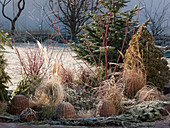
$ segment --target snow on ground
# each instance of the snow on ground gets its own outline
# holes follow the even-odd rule
[[[21,68],[19,60],[17,55],[14,49],[12,49],[9,47],[4,47],[6,48],[5,53],[5,57],[7,60],[8,65],[6,69],[6,70],[11,78],[13,85],[9,83],[8,86],[9,86],[9,90],[14,90],[16,87],[18,81],[21,80]],[[57,58],[59,59],[62,53],[62,62],[64,67],[67,67],[73,70],[74,70],[78,71],[80,68],[79,63],[80,64],[84,67],[86,67],[84,63],[80,60],[79,61],[78,60],[79,64],[77,63],[72,56],[76,55],[75,54],[74,52],[71,52],[72,51],[68,48],[70,52],[69,53],[67,49],[64,48],[64,45],[60,44],[60,45],[54,48],[54,53],[52,58],[54,59],[54,56],[58,54],[58,56]],[[28,47],[23,43],[19,44],[17,44],[17,48],[22,56],[22,57],[26,57],[25,51],[28,50]],[[36,48],[35,43],[33,46],[32,44],[28,46],[31,48],[31,49],[35,49]],[[51,51],[53,50],[53,46],[52,46],[48,49]],[[64,52],[62,51],[65,50]],[[61,60],[60,61],[61,63]]]
[[[6,70],[11,78],[11,80],[13,84],[8,83],[9,89],[10,90],[14,90],[16,87],[18,81],[21,80],[21,68],[18,57],[17,56],[15,50],[8,47],[4,47],[6,48],[5,55],[5,59],[6,57],[8,65],[6,69]],[[64,67],[67,67],[73,70],[75,70],[76,68],[77,72],[80,68],[79,63],[80,64],[84,67],[86,67],[84,63],[80,60],[79,61],[78,60],[79,64],[77,63],[72,56],[76,55],[74,54],[76,53],[72,52],[71,51],[68,47],[68,50],[66,50],[63,44],[60,44],[54,48],[54,55],[58,54],[59,53],[58,57],[59,59],[62,53],[62,60]],[[21,55],[27,55],[23,52],[26,51],[28,49],[26,45],[23,43],[19,43],[18,42],[17,47]],[[35,49],[36,47],[35,43],[33,44],[29,44],[29,46],[31,49]],[[170,58],[165,58],[168,60],[169,66],[170,68]],[[53,48],[52,46],[48,49],[52,50]],[[61,51],[65,50],[64,51],[64,52]],[[67,51],[69,50],[70,52]],[[70,54],[71,52],[71,56]]]

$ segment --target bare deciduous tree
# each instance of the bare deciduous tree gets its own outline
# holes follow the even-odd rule
[[[21,14],[22,10],[23,11],[25,7],[25,0],[19,0],[17,3],[17,5],[18,11],[16,15],[13,19],[6,15],[5,12],[5,7],[13,0],[2,0],[4,1],[0,1],[0,3],[2,6],[2,12],[3,16],[11,22],[11,33],[14,34],[15,26],[15,24],[17,20]]]
[[[143,2],[145,7],[144,10],[143,15],[144,13],[145,18],[149,18],[152,23],[149,27],[152,32],[153,36],[157,36],[160,35],[168,28],[169,24],[170,16],[166,15],[168,14],[168,10],[170,5],[170,1],[169,3],[165,3],[165,0],[160,0],[158,4],[157,5],[156,3],[157,7],[154,7],[155,1],[151,0],[150,0],[146,2],[150,2],[149,4],[144,1]],[[150,5],[150,7],[149,7],[146,5]],[[161,7],[162,6],[164,7]]]
[[[67,27],[73,37],[81,31],[82,30],[78,27],[84,24],[89,18],[89,17],[84,15],[83,13],[89,13],[90,11],[93,12],[97,10],[98,2],[98,0],[49,0],[49,6],[51,11],[56,18]]]

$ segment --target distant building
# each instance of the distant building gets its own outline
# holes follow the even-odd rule
[[[17,32],[21,32],[26,31],[38,33],[41,32],[47,33],[45,32],[51,32],[52,30],[52,26],[50,26],[50,24],[49,20],[45,14],[50,14],[50,10],[48,6],[48,1],[50,0],[26,0],[26,6],[24,10],[19,18],[16,23],[16,30]],[[152,11],[158,9],[157,11],[161,12],[162,10],[165,5],[170,2],[169,0],[141,0],[141,5],[139,6],[146,6],[146,7],[148,10],[152,8]],[[16,16],[17,8],[17,0],[12,0],[5,10],[5,13],[10,17],[14,17],[15,14]],[[2,6],[0,6],[0,29],[2,29],[8,31],[10,27],[10,24],[9,20],[5,19],[2,14],[1,12]],[[135,6],[136,4],[139,5],[139,0],[131,0],[130,4],[129,2],[126,8],[131,8]],[[140,11],[139,20],[140,23],[142,24],[146,19],[144,16],[142,11]],[[168,28],[166,29],[165,33],[166,35],[170,35],[170,27]],[[166,16],[166,18],[170,18],[170,8],[168,9],[167,10],[169,15]],[[60,27],[64,27],[61,23],[60,26]],[[151,1],[153,1],[153,2],[151,7]],[[145,1],[146,5],[144,3]],[[168,25],[170,26],[170,24]]]

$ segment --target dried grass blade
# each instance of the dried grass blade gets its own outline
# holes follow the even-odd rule
[[[43,48],[43,47],[39,41],[37,40],[36,40],[38,45],[44,56],[45,61],[46,65],[46,69],[48,66],[48,56],[46,47]]]

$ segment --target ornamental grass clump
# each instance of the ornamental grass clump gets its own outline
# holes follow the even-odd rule
[[[95,111],[93,110],[80,110],[79,112],[78,110],[77,117],[78,118],[85,118],[94,117],[95,115]]]
[[[114,105],[116,110],[116,114],[119,114],[123,112],[123,88],[121,84],[117,85],[114,80],[115,80],[113,76],[112,76],[110,80],[104,82],[104,85],[102,86],[103,98],[105,100],[111,101],[113,105]]]
[[[42,115],[41,119],[43,117],[44,119],[48,119],[53,117],[56,110],[56,107],[63,101],[64,97],[64,92],[63,87],[55,76],[53,75],[51,79],[45,79],[41,82],[39,86],[35,91],[34,96],[33,94],[30,98],[30,101],[33,107],[34,106],[41,106],[42,110]]]
[[[36,102],[34,102],[38,105],[45,106],[55,105],[56,106],[62,102],[64,97],[64,94],[63,89],[60,83],[58,82],[54,79],[51,79],[46,81],[44,80],[35,91],[34,97],[33,97]]]
[[[52,118],[53,117],[56,110],[56,107],[63,101],[64,97],[64,91],[63,87],[60,82],[60,80],[57,76],[58,67],[59,67],[56,62],[58,60],[54,59],[53,69],[52,70],[52,75],[50,79],[48,76],[48,79],[43,79],[41,83],[40,83],[38,87],[35,91],[35,92],[31,97],[31,101],[33,106],[38,105],[42,107],[42,112],[43,110],[42,117],[44,117],[46,119]]]
[[[40,86],[35,90],[35,94],[30,98],[31,105],[32,107],[36,106],[40,106],[42,109],[42,114],[41,119],[49,119],[53,117],[56,110],[56,107],[62,102],[64,97],[64,93],[63,88],[60,83],[55,80],[56,79],[50,79],[52,80],[48,80],[41,82]]]
[[[15,50],[19,60],[21,66],[22,76],[21,80],[18,82],[16,90],[14,90],[12,96],[14,96],[18,94],[22,94],[28,97],[33,94],[34,94],[36,89],[44,78],[48,78],[49,76],[49,71],[51,63],[51,60],[53,55],[53,51],[52,51],[48,53],[48,49],[42,45],[41,44],[38,40],[37,43],[35,50],[28,46],[24,50],[22,54],[16,46],[15,40],[14,42],[15,46]]]
[[[162,95],[160,91],[158,91],[158,89],[156,87],[148,85],[145,86],[137,92],[136,96],[135,97],[140,101],[149,101],[160,100],[164,100],[165,96],[164,98],[163,93]]]
[[[89,86],[95,83],[93,82],[95,78],[94,74],[93,74],[87,69],[82,69],[79,74],[78,79],[78,81],[82,87],[85,86],[83,87],[89,91],[93,89],[91,88],[93,87]]]
[[[124,91],[124,95],[128,98],[134,98],[136,94],[140,89],[146,85],[146,78],[143,74],[143,72],[139,69],[126,69],[125,71],[124,69],[123,79],[124,85],[125,83]]]
[[[56,78],[57,76],[59,81],[60,81],[61,85],[66,87],[67,86],[72,86],[72,85],[74,82],[74,75],[72,71],[68,68],[67,67],[65,68],[59,64],[57,64],[57,70],[55,76],[56,74]]]
[[[127,48],[126,53],[124,59],[124,68],[123,75],[122,79],[124,84],[125,84],[124,91],[124,95],[128,98],[134,98],[136,94],[140,89],[146,85],[146,71],[142,56],[143,54],[141,53],[139,48],[140,48],[138,43],[133,44],[131,41],[129,44],[128,50]]]

